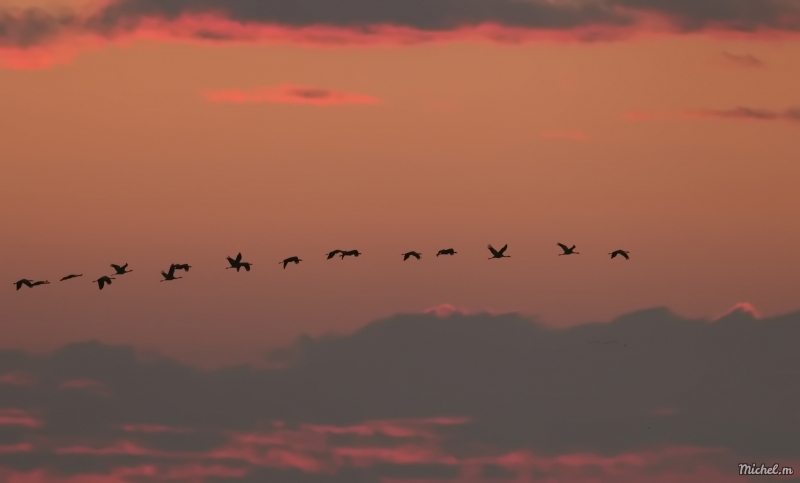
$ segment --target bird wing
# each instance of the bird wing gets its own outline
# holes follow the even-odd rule
[[[629,259],[629,255],[624,251],[620,251],[620,255],[624,257],[625,259]]]
[[[237,263],[241,261],[242,257],[242,254],[239,252],[237,255],[236,259],[235,259]]]
[[[499,250],[499,254],[502,255],[506,250],[508,246],[507,244],[505,245]]]
[[[118,266],[120,265],[113,264],[109,265],[116,270],[114,271],[118,271],[124,270],[124,267]]]
[[[230,257],[226,257],[229,262],[229,264],[234,268],[237,263],[237,261]]]
[[[487,246],[490,251],[494,256],[498,256],[499,254],[497,250],[495,250],[490,244]]]
[[[171,264],[170,268],[168,273],[170,277],[173,277],[174,275],[174,273],[177,267],[175,264]]]
[[[249,272],[250,270],[250,265],[249,263],[245,263],[242,265],[245,269],[245,270]]]
[[[556,244],[560,247],[566,252],[570,249],[565,245],[561,243],[558,243]]]

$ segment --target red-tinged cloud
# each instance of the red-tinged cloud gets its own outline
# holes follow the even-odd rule
[[[800,122],[800,107],[793,107],[780,111],[740,106],[732,109],[722,110],[707,110],[689,111],[684,114],[688,117],[695,118],[710,118],[759,121],[779,121]]]
[[[755,319],[760,319],[761,316],[757,310],[753,305],[748,302],[739,302],[730,309],[721,315],[712,320],[717,321],[733,315],[743,315],[750,318]]]
[[[121,426],[121,430],[128,432],[154,434],[163,433],[182,434],[195,432],[194,430],[189,428],[179,428],[161,425],[149,424],[129,424]]]
[[[723,51],[719,58],[721,65],[731,66],[732,67],[755,68],[765,67],[765,62],[751,54],[739,54]]]
[[[452,305],[447,303],[443,303],[435,307],[430,308],[423,311],[423,313],[428,314],[435,314],[437,317],[444,318],[448,317],[454,314],[458,314],[465,315],[468,313],[465,309],[458,308]]]
[[[61,383],[57,388],[61,390],[83,390],[102,397],[110,397],[112,393],[108,390],[107,386],[99,382],[89,379],[75,379],[73,380],[68,380]]]
[[[38,428],[44,425],[44,422],[31,416],[27,411],[15,408],[2,408],[0,411],[0,426],[19,426],[29,428]]]
[[[587,136],[583,132],[577,131],[546,131],[541,134],[542,137],[548,139],[570,139],[572,140],[583,141],[587,140]]]
[[[36,380],[30,376],[22,373],[15,372],[12,372],[0,375],[0,385],[21,386],[31,386],[36,384]]]
[[[34,448],[32,444],[28,443],[17,443],[19,444],[0,445],[0,454],[4,454],[25,453],[33,451]]]
[[[522,2],[515,0],[404,0],[298,0],[290,2],[279,0],[108,0],[94,10],[52,12],[37,8],[19,9],[0,9],[0,58],[8,65],[31,68],[63,60],[69,48],[79,51],[87,46],[141,39],[174,40],[210,43],[248,42],[271,43],[275,42],[323,46],[379,45],[384,44],[405,45],[417,43],[474,40],[507,43],[538,41],[575,41],[588,42],[627,38],[643,33],[676,34],[704,32],[716,35],[797,37],[800,32],[800,6],[795,2],[783,0],[559,0]],[[56,53],[45,53],[36,49],[65,44],[71,47],[54,49]],[[8,50],[30,53],[32,59],[16,56]]]
[[[368,95],[314,87],[285,84],[273,87],[261,87],[248,91],[236,89],[232,90],[214,90],[204,91],[203,95],[206,100],[217,103],[279,103],[302,104],[318,106],[326,106],[352,104],[376,104],[380,102],[377,98]]]

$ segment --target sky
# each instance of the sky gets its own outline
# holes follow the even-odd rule
[[[11,483],[472,483],[507,482],[634,483],[764,481],[739,475],[741,462],[800,468],[798,379],[800,230],[797,225],[800,133],[800,2],[789,0],[0,0],[0,273],[7,283],[0,293],[0,481]],[[112,273],[112,262],[132,269],[100,291],[93,280]],[[178,280],[162,283],[160,272],[176,262],[192,265]],[[227,270],[227,258],[241,252],[252,271]],[[24,278],[51,283],[17,291],[12,283]],[[361,251],[360,257],[325,259],[334,249]],[[507,247],[508,258],[491,261],[488,246]],[[577,255],[561,256],[557,243],[576,245]],[[608,257],[617,249],[630,251],[630,260]],[[280,261],[293,255],[303,260],[284,269]],[[401,254],[413,249],[423,256],[403,262]],[[435,256],[444,248],[455,248],[455,256]]]
[[[0,332],[3,347],[42,351],[89,339],[136,346],[209,367],[257,359],[265,348],[286,345],[302,334],[349,333],[378,318],[450,304],[466,311],[517,312],[558,327],[606,320],[634,310],[663,305],[687,317],[715,318],[744,301],[766,316],[796,311],[800,235],[796,223],[800,102],[797,91],[800,13],[795,2],[611,0],[600,2],[389,2],[300,2],[115,0],[106,3],[4,0],[0,16],[0,142],[3,148],[0,184],[0,266],[8,284],[0,298],[4,319]],[[110,263],[129,263],[132,270],[101,292],[90,282],[111,272]],[[158,283],[169,263],[190,263],[193,268],[180,281]],[[255,265],[250,273],[227,271],[225,258],[240,252]],[[323,256],[332,249],[360,249],[362,257],[328,261]],[[487,244],[508,245],[508,259],[488,261]],[[52,284],[16,292],[11,283],[23,277]],[[557,243],[576,244],[580,255],[560,258]],[[283,271],[278,262],[295,254],[304,261]],[[401,252],[420,251],[423,259],[401,262]],[[630,261],[607,257],[615,249],[629,250]],[[439,249],[454,247],[458,255],[435,258]],[[67,273],[84,273],[83,278],[58,282]]]

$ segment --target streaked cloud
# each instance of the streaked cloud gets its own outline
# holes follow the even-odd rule
[[[639,32],[657,31],[678,34],[701,31],[733,33],[739,35],[797,35],[800,31],[800,6],[795,2],[780,0],[707,0],[685,1],[646,0],[564,0],[519,2],[515,0],[477,0],[466,2],[455,0],[379,0],[368,2],[357,0],[300,0],[289,3],[279,0],[110,0],[91,11],[49,10],[38,8],[0,10],[0,56],[15,65],[24,66],[44,65],[48,57],[35,48],[63,42],[84,49],[87,44],[101,44],[116,40],[145,39],[209,42],[277,42],[310,45],[405,45],[417,43],[474,40],[509,43],[549,40],[592,42],[632,37]],[[28,63],[13,53],[3,51],[22,50],[36,58]],[[52,61],[65,55],[63,49]],[[740,58],[738,62],[753,62],[747,58]]]
[[[261,87],[248,91],[238,89],[226,90],[208,90],[203,92],[204,98],[210,102],[219,103],[278,103],[301,104],[319,106],[325,106],[355,104],[376,104],[380,103],[379,99],[369,95],[315,87],[286,84],[272,87]]]
[[[720,55],[723,63],[733,66],[749,68],[765,67],[766,63],[754,55],[745,53],[743,54],[739,54],[723,51]]]
[[[689,111],[685,114],[690,117],[732,119],[767,121],[783,121],[800,122],[800,107],[793,107],[781,111],[740,106],[732,109],[716,110],[705,110]]]

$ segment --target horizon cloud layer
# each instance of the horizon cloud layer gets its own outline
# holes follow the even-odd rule
[[[457,310],[399,315],[375,322],[348,336],[301,337],[294,345],[265,354],[278,368],[258,369],[245,365],[205,371],[167,359],[138,360],[133,348],[92,342],[71,344],[51,354],[36,355],[15,351],[0,351],[0,398],[6,407],[0,411],[0,475],[67,482],[70,476],[106,475],[108,482],[173,480],[190,482],[289,481],[414,481],[447,481],[455,478],[488,481],[500,476],[519,479],[548,477],[573,481],[747,481],[738,475],[737,461],[775,461],[797,468],[800,395],[800,357],[795,349],[800,338],[800,312],[760,320],[746,303],[713,321],[685,319],[663,308],[635,312],[607,322],[554,330],[514,314],[466,314]]]

